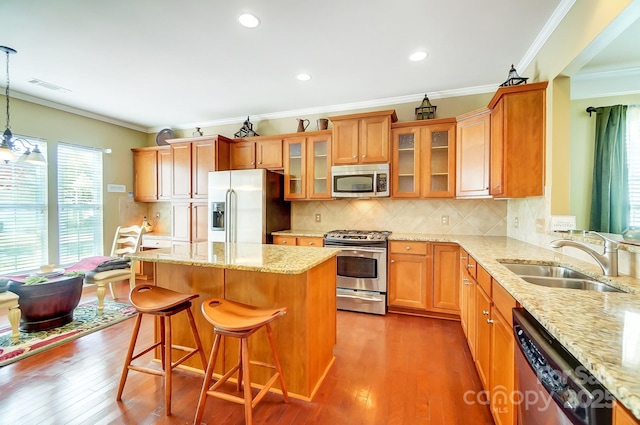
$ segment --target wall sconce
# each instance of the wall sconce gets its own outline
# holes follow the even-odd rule
[[[27,140],[22,138],[14,138],[10,128],[10,98],[9,55],[17,52],[15,49],[4,46],[0,46],[0,51],[4,51],[6,55],[6,86],[5,90],[6,104],[6,127],[2,136],[2,140],[0,144],[0,161],[8,162],[16,160],[15,154],[24,151],[17,162],[26,162],[36,164],[46,164],[46,159],[39,149],[37,144],[34,144]]]
[[[415,108],[415,112],[416,118],[418,120],[433,119],[435,117],[435,113],[437,108],[437,106],[431,104],[426,94],[420,106]]]

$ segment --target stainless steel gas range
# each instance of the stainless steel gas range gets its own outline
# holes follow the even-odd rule
[[[334,247],[342,248],[342,252],[337,256],[337,309],[362,312],[384,315],[386,311],[387,281],[387,242],[390,231],[333,230],[327,233],[324,238],[324,245]]]

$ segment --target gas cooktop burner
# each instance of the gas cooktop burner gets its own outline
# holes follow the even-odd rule
[[[373,241],[371,240],[380,241],[386,241],[391,232],[387,231],[363,230],[335,230],[327,232],[325,236],[325,240],[331,240],[342,241],[346,240],[357,241]]]

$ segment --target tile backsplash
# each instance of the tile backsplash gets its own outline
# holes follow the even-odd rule
[[[424,200],[354,199],[346,200],[342,199],[329,201],[301,201],[292,203],[292,229],[327,231],[337,229],[355,229],[362,230],[369,229],[419,233],[507,236],[507,202],[490,200]],[[321,222],[315,221],[316,214],[320,214]],[[443,215],[448,220],[448,224],[443,224]]]

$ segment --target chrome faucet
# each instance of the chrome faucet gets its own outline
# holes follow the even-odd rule
[[[605,276],[618,276],[618,243],[597,232],[591,231],[588,234],[593,234],[601,238],[604,242],[604,253],[600,254],[587,246],[581,243],[565,239],[558,239],[551,242],[550,245],[553,248],[560,248],[566,246],[574,247],[583,251],[592,256],[601,267]]]

